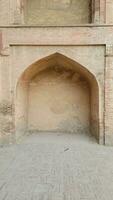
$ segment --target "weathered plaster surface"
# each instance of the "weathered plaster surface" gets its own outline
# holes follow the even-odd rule
[[[81,133],[89,132],[90,108],[90,103],[89,88],[88,84],[84,78],[77,73],[70,70],[65,70],[60,67],[56,66],[51,69],[48,69],[39,73],[38,75],[33,78],[29,84],[29,98],[28,103],[29,101],[28,108],[28,130],[33,131],[37,130],[46,131],[55,131]]]
[[[90,15],[90,11],[89,0],[66,0],[32,0],[34,1],[28,0],[27,6],[25,14],[25,21],[27,24],[46,25],[73,25],[83,23],[88,23],[89,21]]]

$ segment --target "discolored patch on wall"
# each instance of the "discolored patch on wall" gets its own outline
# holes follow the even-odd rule
[[[0,128],[1,126],[0,133],[0,144],[2,144],[13,143],[14,139],[14,124],[13,115],[14,109],[13,105],[9,102],[4,100],[4,101],[1,102],[0,107]]]
[[[13,118],[6,115],[5,116],[1,115],[0,116],[0,128],[1,126],[0,133],[0,144],[5,144],[14,143],[15,138],[14,137],[14,123],[12,119]]]
[[[0,105],[0,113],[4,115],[12,115],[13,109],[13,108],[12,104],[6,101],[3,101]]]

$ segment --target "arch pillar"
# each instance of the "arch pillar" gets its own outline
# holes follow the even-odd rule
[[[108,44],[107,46],[106,44],[106,60],[105,77],[105,144],[108,145],[113,145],[113,46],[112,44]]]
[[[106,22],[106,0],[92,0],[92,23],[97,24],[102,24]]]

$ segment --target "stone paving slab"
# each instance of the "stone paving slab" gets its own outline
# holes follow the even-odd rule
[[[18,144],[6,146],[0,148],[0,200],[112,200],[113,198],[113,147],[109,147],[98,145],[94,139],[90,137],[84,135],[80,136],[81,135],[54,133],[40,133],[26,137],[23,141]]]

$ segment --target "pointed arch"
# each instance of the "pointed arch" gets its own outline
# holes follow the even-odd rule
[[[63,71],[72,72],[79,75],[82,82],[81,88],[85,87],[87,81],[89,98],[90,99],[90,103],[88,108],[90,112],[89,121],[89,127],[91,134],[95,136],[98,141],[99,139],[99,88],[98,83],[95,76],[86,68],[77,62],[71,59],[66,56],[57,52],[53,54],[41,59],[27,67],[26,69],[21,75],[18,81],[16,88],[15,109],[15,124],[16,134],[17,138],[29,131],[28,118],[29,113],[28,109],[29,105],[28,99],[29,93],[29,89],[30,83],[34,83],[31,81],[33,80],[40,74],[50,69],[54,69],[59,72],[59,75]],[[83,130],[85,130],[85,126],[83,126]],[[76,128],[77,127],[74,127],[74,132]],[[84,106],[85,108],[85,103]]]

